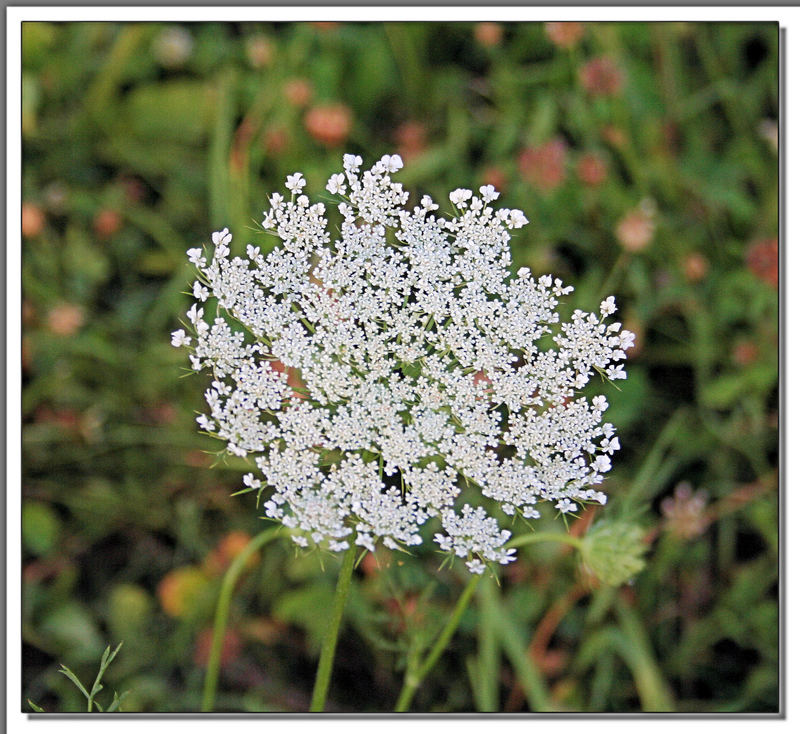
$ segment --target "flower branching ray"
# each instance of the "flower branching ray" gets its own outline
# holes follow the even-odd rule
[[[229,230],[213,233],[213,254],[196,247],[187,252],[198,273],[187,333],[182,329],[172,333],[173,346],[189,346],[192,369],[210,372],[213,379],[205,394],[209,411],[197,419],[201,428],[226,442],[228,451],[237,456],[253,455],[257,469],[244,477],[245,487],[272,492],[264,507],[266,515],[293,529],[296,544],[315,543],[339,552],[353,543],[373,551],[377,542],[394,549],[422,544],[421,528],[429,519],[439,524],[434,539],[441,550],[463,558],[472,573],[482,573],[488,564],[514,561],[510,530],[502,527],[489,506],[495,503],[506,516],[536,519],[544,502],[563,513],[576,512],[579,503],[607,501],[599,486],[619,445],[614,426],[604,420],[607,398],[581,395],[594,373],[611,380],[625,379],[623,360],[635,337],[609,318],[617,309],[613,296],[601,302],[598,315],[577,310],[562,324],[556,307],[573,289],[550,275],[535,278],[526,267],[511,273],[510,232],[528,223],[522,211],[492,206],[499,194],[488,184],[477,193],[460,188],[450,193],[453,215],[441,217],[438,205],[427,194],[413,210],[406,207],[409,194],[391,176],[403,167],[399,155],[385,156],[366,171],[359,156],[345,155],[343,171],[332,175],[326,189],[340,199],[341,233],[332,241],[324,204],[309,201],[300,172],[287,177],[288,195],[272,193],[262,226],[277,235],[281,243],[268,253],[248,243],[245,257],[231,256]],[[486,502],[474,507],[463,498],[467,484],[477,486]]]

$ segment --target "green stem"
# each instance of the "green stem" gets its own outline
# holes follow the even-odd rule
[[[458,626],[471,598],[474,593],[481,578],[479,574],[475,574],[464,589],[456,604],[454,611],[422,665],[417,671],[411,666],[407,669],[403,686],[395,708],[395,712],[406,712],[417,689],[424,679],[434,666],[448,644]]]
[[[267,543],[281,533],[283,526],[267,528],[253,538],[234,559],[224,576],[215,614],[212,642],[204,683],[201,711],[208,712],[212,710],[217,687],[224,634],[227,623],[230,605],[235,586],[239,578],[251,556]]]
[[[582,540],[566,533],[548,532],[536,532],[519,536],[514,538],[511,544],[516,548],[538,542],[562,542],[571,545],[580,550],[582,546]]]
[[[349,547],[344,556],[335,591],[333,610],[321,651],[312,698],[310,712],[323,712],[329,686],[341,619],[348,595],[351,578],[354,568],[357,550],[354,540],[351,537]]]
[[[628,264],[630,258],[627,252],[622,252],[618,257],[602,284],[597,293],[597,299],[601,300],[607,297],[612,289],[612,286],[616,288],[616,281],[620,271],[624,271]]]

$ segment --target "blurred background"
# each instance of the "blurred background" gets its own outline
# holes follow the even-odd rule
[[[399,176],[416,201],[424,192],[444,200],[451,189],[493,183],[503,194],[502,205],[523,209],[531,223],[512,240],[515,264],[558,276],[577,287],[564,308],[596,309],[601,297],[615,293],[624,325],[638,334],[626,381],[608,398],[623,446],[605,485],[610,504],[572,524],[575,535],[601,519],[638,524],[646,534],[646,566],[630,585],[606,587],[561,545],[528,546],[466,614],[451,645],[415,699],[414,711],[523,711],[542,707],[581,712],[769,712],[778,710],[778,130],[778,24],[613,23],[285,24],[27,23],[23,24],[22,390],[23,420],[23,697],[52,712],[81,711],[84,697],[57,669],[62,663],[90,683],[105,645],[125,643],[105,675],[106,693],[129,691],[123,711],[197,712],[221,576],[237,552],[266,525],[251,495],[232,497],[247,466],[234,460],[211,469],[216,443],[196,432],[194,412],[203,408],[204,378],[181,379],[186,357],[168,343],[187,307],[192,274],[184,252],[209,241],[210,232],[228,225],[242,247],[272,192],[294,171],[303,171],[313,200],[348,151],[370,163],[385,153],[399,152],[407,165]],[[329,556],[298,556],[289,543],[275,542],[259,553],[237,589],[225,642],[217,711],[307,711],[318,651],[339,563]],[[394,706],[408,652],[429,640],[464,586],[463,568],[437,570],[442,557],[422,550],[413,556],[369,555],[356,572],[337,657],[328,710],[384,713]],[[541,682],[530,702],[524,670]]]

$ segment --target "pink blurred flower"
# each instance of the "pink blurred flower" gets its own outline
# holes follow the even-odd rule
[[[693,493],[691,485],[684,481],[675,486],[674,495],[663,500],[661,504],[662,513],[665,519],[666,531],[682,539],[692,539],[700,536],[708,526],[709,520],[706,515],[707,495],[701,490]]]
[[[398,126],[394,132],[394,140],[397,145],[397,152],[403,160],[409,161],[421,154],[427,147],[427,129],[423,123],[411,120],[405,122]]]
[[[566,143],[561,138],[555,138],[539,146],[524,148],[518,156],[518,166],[522,177],[535,187],[545,191],[551,190],[559,186],[565,180],[565,161],[567,149]]]
[[[624,71],[609,56],[600,56],[589,61],[581,67],[579,74],[581,85],[593,96],[612,96],[617,95],[621,92],[625,79]]]
[[[298,107],[305,107],[310,101],[313,94],[313,90],[309,80],[302,78],[295,78],[287,80],[283,88],[284,95],[291,104]]]
[[[604,158],[596,153],[585,153],[579,159],[577,163],[577,173],[578,177],[581,181],[589,186],[597,186],[605,181],[607,176],[607,167]]]
[[[749,248],[746,255],[747,268],[759,279],[776,289],[779,283],[779,250],[777,238],[767,238],[753,243]]]
[[[655,230],[655,224],[653,218],[653,213],[648,206],[641,205],[626,214],[618,223],[615,232],[620,245],[629,252],[638,252],[644,249],[651,241]]]

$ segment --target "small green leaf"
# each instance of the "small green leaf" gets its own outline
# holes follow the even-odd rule
[[[45,710],[36,704],[34,703],[29,699],[27,699],[27,701],[31,708],[37,713],[45,713]]]
[[[403,373],[406,377],[415,378],[419,377],[421,373],[422,368],[419,362],[408,364],[403,364],[401,368]]]
[[[74,683],[88,700],[90,699],[90,695],[75,674],[68,668],[62,664],[58,672],[62,673],[64,675]]]

